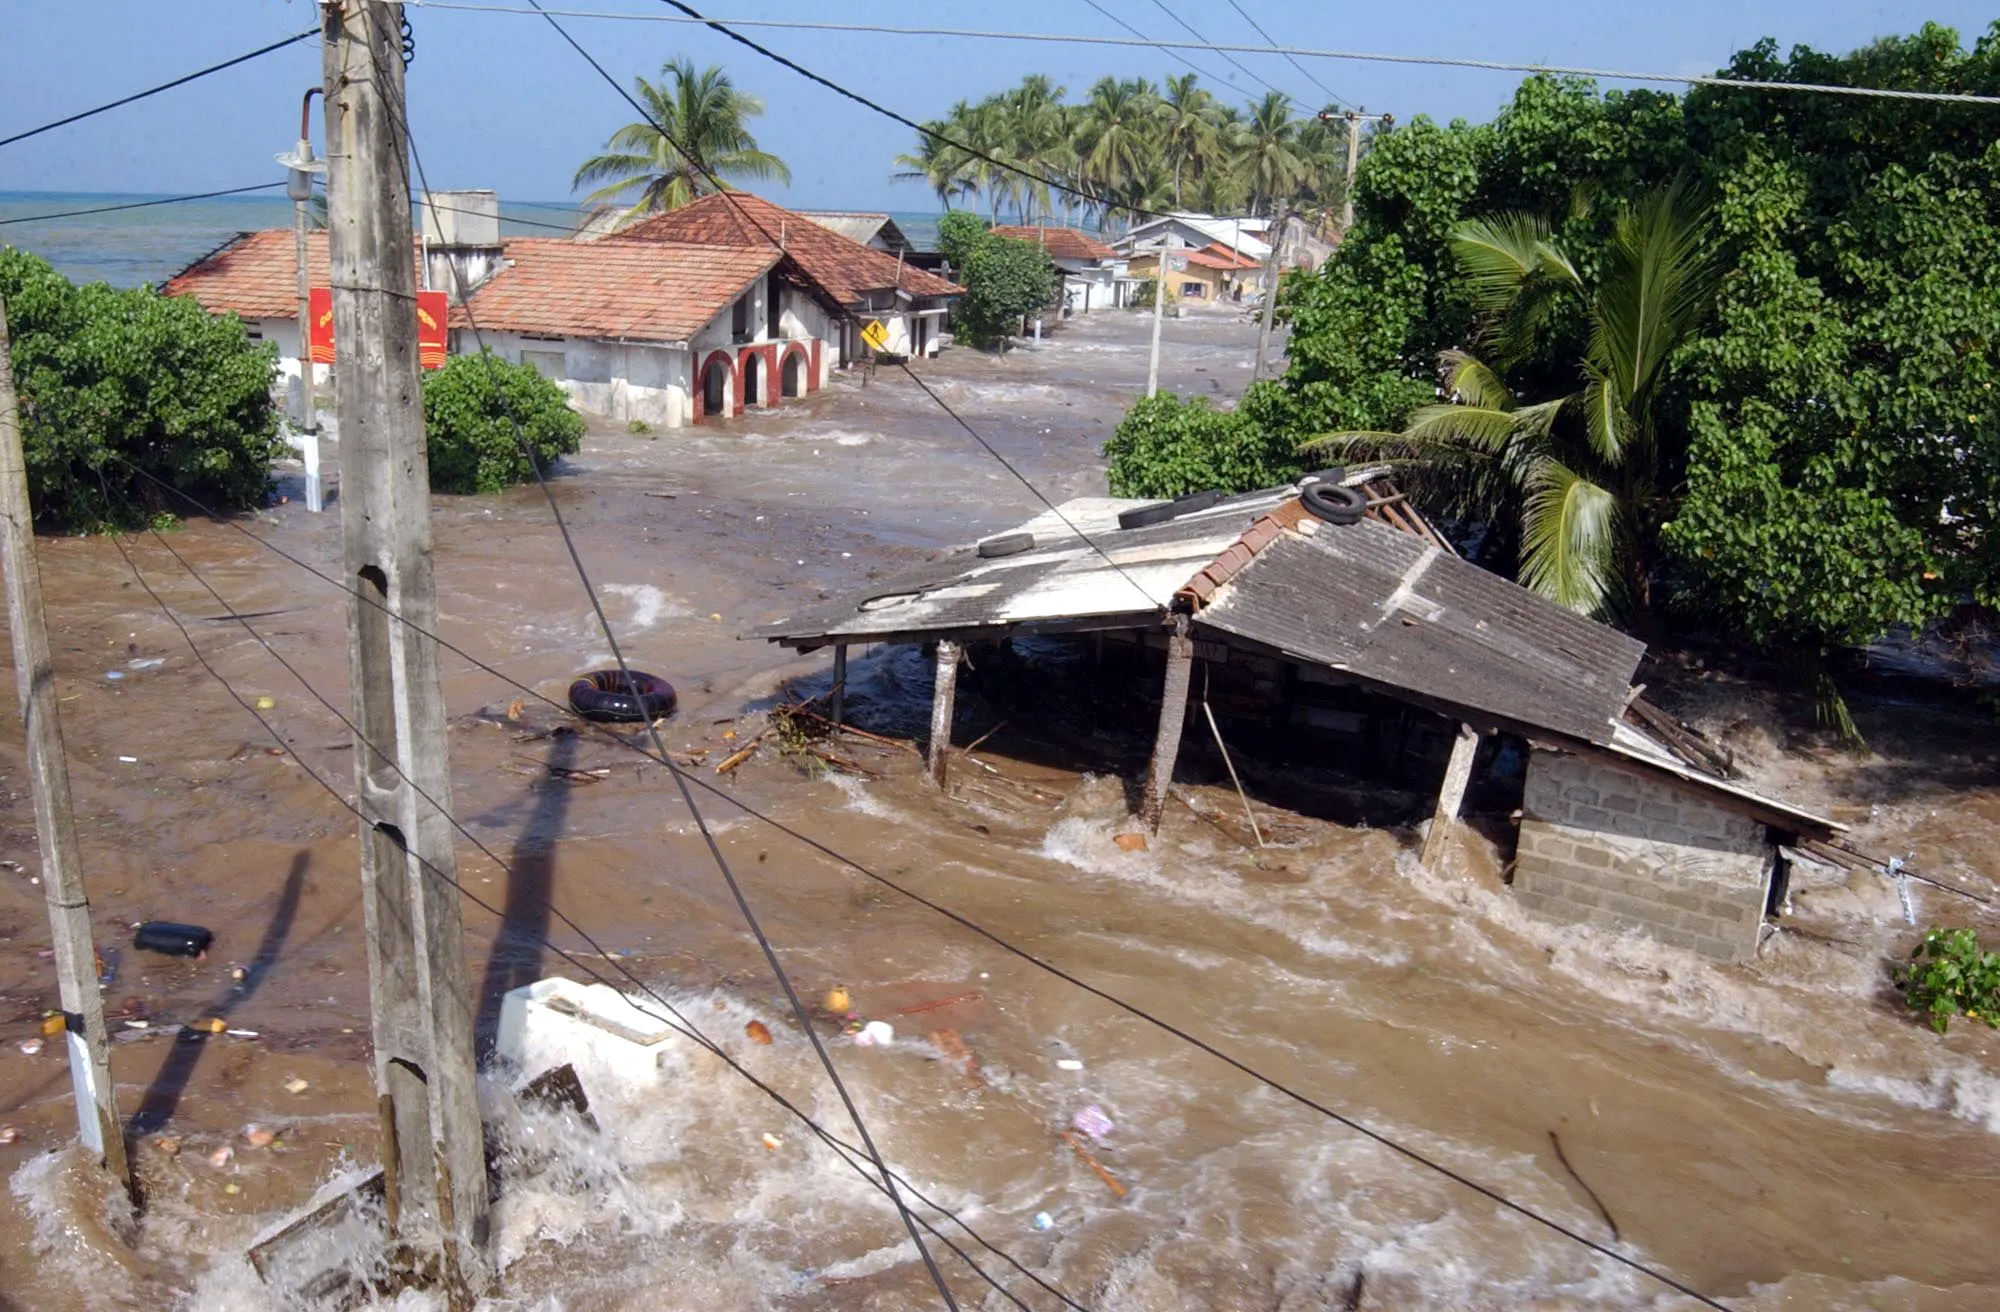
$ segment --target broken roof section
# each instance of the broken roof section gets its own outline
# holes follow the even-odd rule
[[[804,650],[836,642],[995,638],[1018,632],[1055,632],[1157,625],[1176,609],[1191,612],[1195,630],[1210,630],[1497,727],[1544,731],[1608,747],[1644,646],[1458,558],[1411,516],[1391,519],[1393,501],[1380,496],[1360,524],[1334,525],[1304,511],[1294,487],[1240,495],[1145,528],[1119,529],[1118,514],[1151,503],[1103,498],[1076,499],[1021,526],[1034,548],[994,559],[966,549],[851,598],[831,602],[759,631],[759,636]],[[1377,471],[1358,471],[1342,481],[1367,486]]]

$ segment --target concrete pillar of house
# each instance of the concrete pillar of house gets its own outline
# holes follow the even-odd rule
[[[928,780],[932,785],[942,788],[945,784],[952,729],[957,668],[961,657],[960,645],[950,640],[940,640],[937,645],[931,729],[927,759]]]
[[[1428,870],[1437,871],[1458,823],[1458,818],[1469,783],[1480,736],[1471,726],[1461,723],[1442,782],[1434,815],[1420,855],[1420,864]]]
[[[1143,793],[1140,817],[1149,832],[1157,832],[1162,819],[1167,792],[1172,779],[1184,726],[1190,685],[1194,645],[1184,617],[1177,617],[1176,628],[1169,638],[1166,658],[1164,687],[1155,745]]]

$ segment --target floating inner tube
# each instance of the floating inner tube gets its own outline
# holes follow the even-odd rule
[[[574,711],[585,719],[597,722],[626,722],[649,721],[671,714],[677,703],[677,694],[668,682],[658,676],[633,670],[628,676],[616,670],[605,670],[579,677],[569,688],[569,701]]]
[[[1305,484],[1301,491],[1301,502],[1307,511],[1321,519],[1336,525],[1352,525],[1360,522],[1370,501],[1367,494],[1359,489],[1323,482]]]

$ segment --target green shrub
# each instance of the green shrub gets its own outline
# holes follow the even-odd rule
[[[545,472],[559,457],[577,452],[584,429],[584,420],[569,407],[564,389],[528,365],[510,363],[489,352],[450,357],[444,366],[428,375],[423,385],[431,490],[442,493],[491,493],[534,479],[534,469],[522,448],[524,440]]]
[[[1930,1026],[1939,1033],[1946,1033],[1951,1016],[1961,1014],[2000,1028],[2000,952],[1983,952],[1972,928],[1950,930],[1934,927],[1928,930],[1912,954],[1911,963],[1899,982],[1909,1007],[1927,1013]]]
[[[1036,243],[994,235],[977,216],[956,210],[940,219],[938,242],[952,268],[954,279],[967,289],[954,306],[952,318],[955,337],[966,344],[983,347],[1000,346],[1020,328],[1023,317],[1054,304],[1060,292],[1060,275],[1045,251]]]
[[[628,433],[635,436],[651,436],[653,432],[651,425],[641,419],[633,419],[626,424]]]
[[[1270,383],[1256,385],[1236,411],[1216,410],[1206,396],[1184,399],[1166,392],[1133,404],[1105,446],[1110,490],[1116,496],[1165,498],[1213,488],[1236,492],[1288,483],[1306,468],[1281,429],[1263,420]]]
[[[36,255],[0,248],[0,295],[6,298],[26,466],[37,525],[59,531],[140,526],[162,512],[189,509],[143,476],[149,476],[221,511],[260,505],[269,488],[269,464],[283,449],[277,438],[278,412],[271,395],[276,365],[275,347],[251,342],[235,316],[210,317],[192,299],[163,297],[150,287],[119,291],[101,283],[75,287]]]

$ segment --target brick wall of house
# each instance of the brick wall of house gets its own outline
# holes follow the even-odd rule
[[[1542,918],[1619,930],[1636,929],[1655,939],[1723,961],[1742,961],[1755,954],[1763,921],[1773,851],[1762,823],[1716,805],[1698,790],[1583,756],[1536,750],[1528,768],[1513,889],[1521,905]]]

